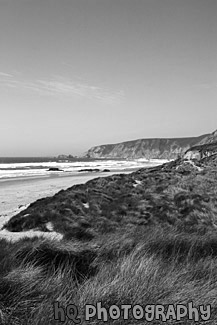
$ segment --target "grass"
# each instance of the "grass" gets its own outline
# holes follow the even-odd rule
[[[145,171],[141,170],[130,175],[111,176],[105,179],[98,179],[60,192],[53,197],[37,201],[25,211],[11,219],[6,228],[13,231],[36,228],[48,230],[45,225],[50,221],[55,229],[65,234],[61,241],[38,238],[25,238],[15,243],[0,240],[0,324],[11,325],[73,324],[68,317],[63,323],[54,319],[53,302],[58,301],[61,306],[65,307],[69,304],[74,304],[78,307],[81,324],[91,324],[96,325],[104,323],[95,317],[87,322],[84,317],[85,305],[101,302],[103,307],[108,308],[112,305],[130,304],[134,305],[161,304],[167,306],[171,304],[187,304],[192,301],[195,307],[211,304],[211,318],[206,324],[217,324],[217,249],[216,210],[217,176],[214,169],[210,167],[200,173],[194,170],[186,173],[185,166],[179,169],[175,163]],[[131,312],[128,319],[109,319],[108,323],[116,325],[149,324],[145,319],[135,320]],[[180,321],[167,320],[167,324],[194,324],[193,320],[184,318]],[[151,324],[166,324],[162,320],[154,320]],[[197,324],[205,324],[202,319]]]
[[[24,239],[16,243],[6,243],[3,239],[0,243],[4,253],[0,267],[0,289],[1,295],[0,304],[2,324],[60,324],[53,319],[53,302],[58,301],[62,307],[70,303],[78,306],[81,319],[85,309],[85,304],[95,304],[100,301],[104,307],[108,308],[112,305],[130,304],[134,305],[139,304],[143,306],[147,304],[186,304],[190,301],[194,301],[194,306],[211,304],[212,308],[211,325],[217,321],[217,303],[216,299],[217,287],[217,238],[216,233],[207,233],[201,236],[195,232],[193,236],[172,230],[166,237],[166,231],[159,228],[151,232],[147,228],[144,232],[136,230],[100,238],[87,247],[83,244],[70,241],[57,242],[53,240],[37,239]],[[126,320],[121,319],[115,321],[109,320],[113,324],[131,324],[135,321],[130,313],[130,319]],[[88,324],[102,324],[94,317]],[[184,319],[182,324],[194,324],[191,320]],[[71,324],[68,319],[63,324]],[[164,324],[160,320],[154,324]],[[82,318],[82,324],[88,323]],[[142,324],[146,324],[143,320]]]

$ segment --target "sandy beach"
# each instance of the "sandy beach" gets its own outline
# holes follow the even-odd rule
[[[2,229],[4,223],[8,221],[11,217],[23,209],[24,209],[31,203],[43,197],[52,196],[59,191],[63,189],[66,189],[74,185],[84,183],[88,181],[97,177],[105,177],[113,174],[122,173],[128,173],[134,170],[118,171],[112,172],[88,173],[76,175],[57,175],[46,177],[39,177],[29,178],[15,179],[0,181],[0,229]],[[25,234],[13,233],[9,234],[6,230],[0,230],[0,238],[17,238]],[[29,232],[29,236],[40,234],[31,231],[31,235]],[[27,233],[24,235],[28,235]]]
[[[4,181],[0,181],[0,216],[4,216],[10,214],[23,206],[27,205],[36,200],[47,196],[51,196],[62,189],[66,189],[76,184],[83,183],[87,181],[96,177],[103,176],[108,176],[101,173],[87,174],[88,173],[74,176],[65,176],[43,177],[38,177],[27,179],[16,179]]]

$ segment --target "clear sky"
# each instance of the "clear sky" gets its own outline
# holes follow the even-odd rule
[[[95,145],[125,141],[138,138],[195,136],[214,131],[217,126],[217,0],[0,0],[0,156],[33,156],[67,154],[80,154]]]

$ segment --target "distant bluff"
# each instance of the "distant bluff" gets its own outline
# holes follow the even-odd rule
[[[200,141],[197,145],[201,145],[208,144],[212,143],[217,142],[217,130],[216,130],[212,133],[207,135],[203,138]]]
[[[217,140],[217,130],[211,134],[207,134],[196,137],[174,138],[157,138],[141,139],[114,144],[101,145],[90,148],[84,156],[91,158],[136,158],[159,159],[175,159],[179,156],[181,156],[190,148],[197,145],[209,143]]]

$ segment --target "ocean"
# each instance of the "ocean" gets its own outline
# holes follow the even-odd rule
[[[77,175],[81,173],[102,172],[106,170],[111,172],[136,170],[143,167],[149,167],[158,165],[167,161],[165,160],[153,159],[149,160],[141,158],[139,159],[126,160],[122,159],[100,159],[85,159],[63,160],[56,160],[49,158],[39,158],[26,157],[22,158],[0,158],[0,180],[2,181],[20,179],[25,179],[41,177],[66,176],[70,176]]]

